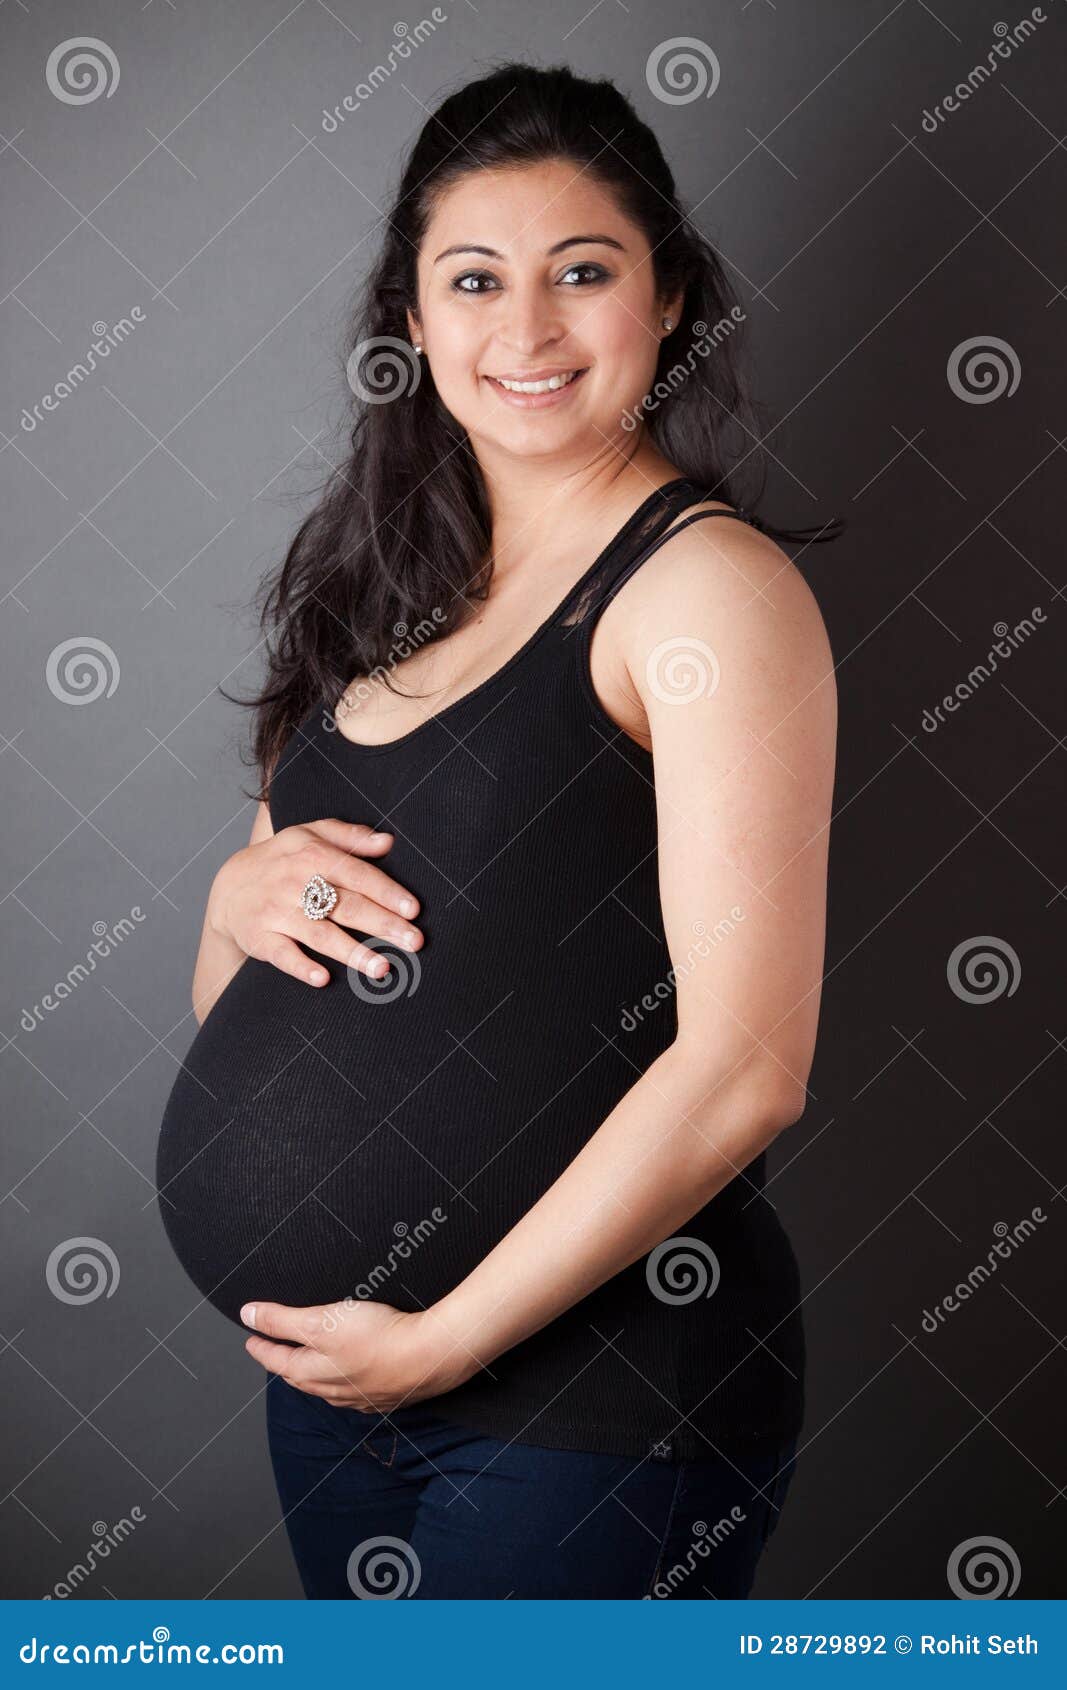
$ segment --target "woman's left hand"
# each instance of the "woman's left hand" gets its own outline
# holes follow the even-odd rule
[[[281,1375],[289,1384],[336,1406],[383,1412],[452,1390],[478,1367],[430,1310],[408,1313],[382,1303],[349,1301],[301,1308],[273,1303],[246,1304],[241,1311],[242,1320],[257,1330],[245,1343],[246,1351],[269,1371]],[[293,1340],[298,1348],[273,1340]]]

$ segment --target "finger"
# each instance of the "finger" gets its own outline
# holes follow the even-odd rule
[[[367,824],[347,822],[335,817],[325,817],[302,823],[302,827],[313,830],[325,838],[327,842],[347,852],[363,855],[383,855],[393,847],[394,836],[390,831],[373,829]]]
[[[330,978],[327,971],[307,957],[293,939],[272,928],[266,933],[250,954],[257,959],[271,964],[298,979],[319,987],[326,985]]]
[[[263,1337],[290,1340],[302,1345],[313,1339],[320,1328],[324,1307],[315,1305],[299,1307],[264,1301],[247,1303],[239,1310],[242,1322]]]
[[[300,941],[321,954],[332,958],[345,967],[354,967],[374,978],[383,978],[391,971],[389,959],[376,950],[353,938],[351,934],[328,918],[309,923],[306,917],[297,916],[288,931],[299,937]],[[314,968],[305,957],[305,965]],[[297,926],[302,921],[303,927]]]
[[[410,952],[419,949],[425,939],[421,929],[398,916],[371,896],[362,891],[354,891],[338,886],[338,902],[330,913],[330,920],[337,925],[387,940]]]
[[[292,1376],[294,1358],[299,1352],[286,1344],[274,1342],[269,1339],[253,1334],[246,1340],[245,1347],[247,1353],[269,1371],[286,1378],[287,1382],[294,1383]]]
[[[319,872],[352,891],[362,893],[401,916],[412,917],[418,913],[419,903],[413,893],[376,865],[363,860],[368,830],[361,824],[334,823],[329,817],[326,823],[305,824],[305,831],[312,828],[327,840],[324,848],[315,843],[301,847],[301,853],[308,861],[313,856],[315,860],[312,872]],[[383,835],[389,840],[391,849],[393,835]],[[347,836],[365,836],[353,840]]]

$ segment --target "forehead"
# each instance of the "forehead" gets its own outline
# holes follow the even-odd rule
[[[519,168],[471,171],[450,186],[434,205],[421,255],[431,266],[440,251],[458,241],[468,241],[512,257],[543,252],[547,247],[568,236],[599,233],[611,235],[633,253],[641,246],[640,232],[627,220],[611,191],[569,160],[554,160]]]

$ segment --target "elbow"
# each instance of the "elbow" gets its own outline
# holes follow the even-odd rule
[[[785,1075],[779,1075],[778,1083],[768,1091],[766,1110],[769,1122],[773,1125],[775,1135],[800,1120],[806,1109],[808,1097],[806,1085]]]
[[[753,1136],[758,1145],[757,1154],[765,1148],[784,1130],[798,1121],[804,1113],[807,1101],[807,1090],[779,1068],[751,1076],[740,1085],[737,1102],[738,1125]]]
[[[688,1115],[693,1130],[692,1151],[712,1182],[721,1183],[723,1161],[736,1172],[768,1148],[779,1134],[802,1117],[807,1103],[807,1087],[772,1060],[744,1065],[727,1079],[709,1083],[706,1070],[701,1078],[700,1102]]]

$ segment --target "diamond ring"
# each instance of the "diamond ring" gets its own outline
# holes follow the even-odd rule
[[[338,902],[338,890],[320,875],[316,874],[312,876],[303,889],[301,902],[304,913],[311,920],[320,920],[325,918]]]

